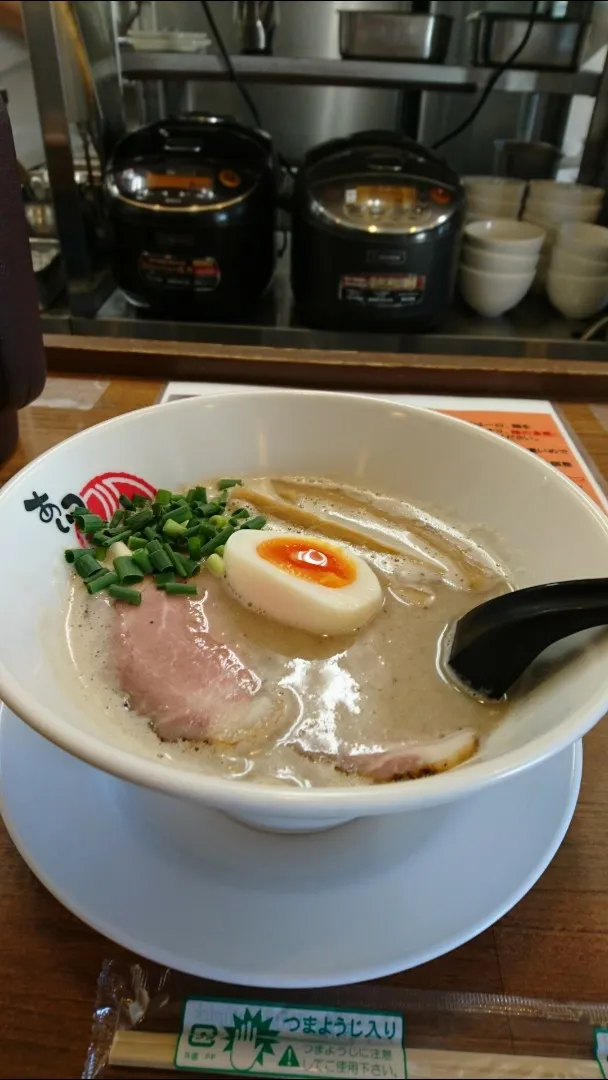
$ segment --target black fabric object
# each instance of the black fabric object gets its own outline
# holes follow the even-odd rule
[[[6,409],[8,410],[0,410],[0,464],[8,459],[14,451],[17,445],[19,433],[18,414],[16,410]]]
[[[14,413],[34,400],[41,393],[45,383],[46,369],[37,294],[11,124],[4,104],[0,100],[0,459],[4,460],[13,451],[17,438],[17,425]]]

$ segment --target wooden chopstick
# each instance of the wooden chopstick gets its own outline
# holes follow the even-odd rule
[[[599,1071],[596,1060],[541,1057],[506,1054],[457,1052],[441,1050],[413,1050],[407,1050],[407,1069],[410,1080],[505,1080],[597,1080]],[[150,1033],[139,1031],[118,1031],[114,1038],[109,1057],[109,1063],[114,1066],[167,1070],[173,1070],[178,1036],[171,1033]]]

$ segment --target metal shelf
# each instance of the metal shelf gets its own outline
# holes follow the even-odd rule
[[[272,288],[254,313],[247,318],[228,324],[170,319],[131,306],[119,291],[115,291],[102,306],[96,316],[89,318],[70,316],[62,305],[42,314],[43,333],[70,334],[110,338],[144,339],[150,341],[204,342],[208,344],[239,346],[261,346],[286,350],[337,350],[370,355],[370,364],[376,363],[383,353],[395,353],[446,356],[470,356],[583,360],[608,360],[606,341],[580,342],[580,333],[590,324],[565,320],[542,298],[531,296],[505,317],[484,320],[472,312],[457,297],[440,327],[425,334],[339,331],[311,329],[302,322],[294,309],[287,280],[279,274]]]
[[[418,63],[403,63],[353,60],[300,58],[234,55],[232,59],[237,73],[249,82],[315,85],[385,87],[407,86],[415,89],[460,92],[483,90],[495,69]],[[123,77],[135,80],[167,79],[176,80],[225,80],[231,77],[219,56],[198,53],[140,52],[122,49],[120,54]],[[547,93],[568,96],[579,95],[596,97],[601,76],[586,72],[557,72],[514,70],[503,74],[497,86],[497,90],[522,93]]]

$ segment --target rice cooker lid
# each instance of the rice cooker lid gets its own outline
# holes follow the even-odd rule
[[[269,146],[262,135],[230,121],[225,123],[215,118],[205,117],[199,119],[177,118],[158,123],[127,136],[118,146],[106,175],[106,185],[110,196],[142,209],[178,212],[216,211],[245,201],[271,167]]]
[[[307,177],[311,210],[317,216],[336,225],[372,234],[417,234],[444,224],[460,209],[462,202],[460,188],[442,175],[441,162],[417,158],[411,151],[372,147],[364,150],[356,148],[319,161],[311,166]]]
[[[216,210],[242,200],[254,189],[259,179],[259,174],[229,157],[210,158],[206,161],[194,163],[186,158],[167,160],[151,158],[141,160],[115,172],[112,179],[116,192],[124,199],[141,207],[171,210]]]

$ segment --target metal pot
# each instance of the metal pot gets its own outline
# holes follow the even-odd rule
[[[446,15],[433,15],[396,12],[353,11],[341,10],[339,14],[339,44],[341,57],[374,60],[384,59],[420,62],[439,63],[445,60],[449,45],[453,19]]]
[[[530,142],[514,140],[500,139],[494,141],[495,153],[495,171],[498,176],[511,177],[523,180],[542,179],[554,179],[562,156],[561,151],[553,145],[542,142]]]
[[[577,69],[579,58],[585,39],[588,24],[580,20],[537,15],[527,44],[511,66],[515,68],[542,70],[571,71]],[[506,62],[522,41],[529,27],[530,16],[515,16],[503,13],[476,12],[471,18],[471,60],[474,65],[497,67]]]

